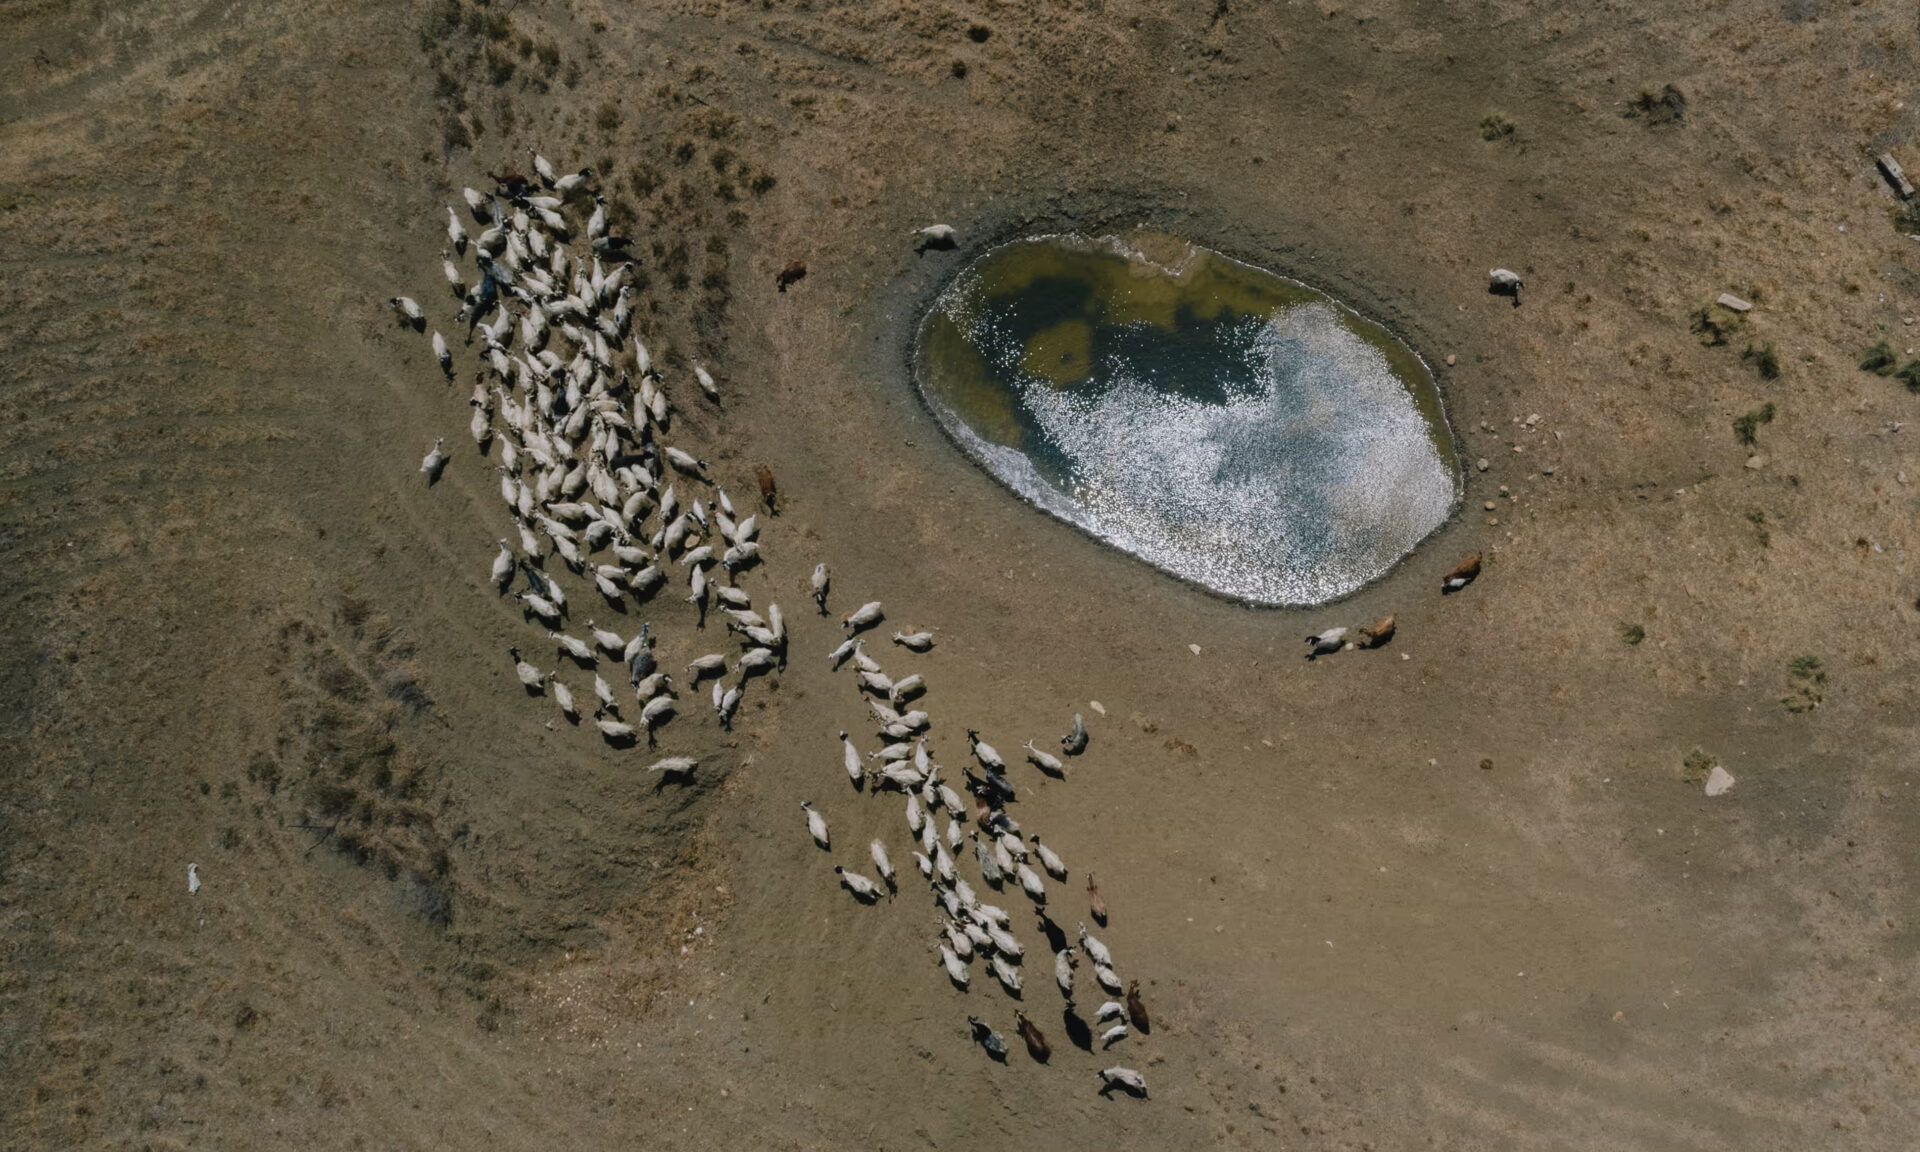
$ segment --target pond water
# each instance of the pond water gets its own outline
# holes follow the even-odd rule
[[[1453,441],[1431,373],[1417,355],[1388,331],[1311,287],[1162,234],[1136,233],[1123,237],[1059,235],[1023,239],[990,251],[963,270],[937,299],[917,335],[916,376],[921,393],[950,436],[990,473],[1042,509],[1163,570],[1229,597],[1263,605],[1310,605],[1337,599],[1385,573],[1447,518],[1461,491]]]

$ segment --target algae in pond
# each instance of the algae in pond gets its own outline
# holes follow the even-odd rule
[[[1426,366],[1399,340],[1314,289],[1208,251],[1184,246],[1173,264],[1145,259],[1138,243],[1063,235],[1020,241],[992,251],[964,271],[938,300],[919,333],[918,382],[933,411],[951,435],[995,476],[1050,513],[1173,574],[1223,594],[1261,604],[1313,604],[1343,596],[1385,572],[1447,517],[1459,492],[1452,440]]]

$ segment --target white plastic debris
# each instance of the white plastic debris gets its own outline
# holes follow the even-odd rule
[[[1091,700],[1088,705],[1095,711],[1102,716],[1107,714],[1104,705],[1100,702],[1096,700]]]
[[[1721,306],[1735,312],[1744,313],[1752,310],[1753,304],[1730,293],[1722,293],[1717,298],[1716,302]]]
[[[1734,777],[1721,766],[1716,765],[1710,772],[1705,783],[1705,794],[1709,797],[1717,797],[1731,790],[1736,782]]]
[[[197,894],[201,886],[201,882],[197,875],[197,864],[191,862],[187,867],[187,880],[189,895]]]

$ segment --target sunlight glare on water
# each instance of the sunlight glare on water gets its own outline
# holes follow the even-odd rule
[[[1430,374],[1416,355],[1389,333],[1314,289],[1166,236],[1038,237],[995,248],[962,272],[936,302],[919,333],[917,379],[930,407],[951,436],[993,475],[1046,511],[1151,564],[1227,596],[1262,605],[1314,605],[1346,595],[1384,573],[1446,519],[1460,493],[1453,444]]]

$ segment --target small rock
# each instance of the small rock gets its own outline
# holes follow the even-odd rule
[[[1196,656],[1200,655],[1202,651],[1201,647],[1197,644],[1189,644],[1188,647],[1191,653]]]
[[[1877,158],[1876,162],[1882,174],[1892,188],[1904,199],[1911,199],[1915,194],[1915,188],[1909,181],[1898,162],[1890,154],[1882,153]]]
[[[201,882],[197,874],[197,864],[190,863],[187,867],[187,881],[189,894],[197,894],[201,886]]]
[[[1705,783],[1705,794],[1710,797],[1717,797],[1731,790],[1735,784],[1735,778],[1721,766],[1715,765],[1710,772]]]
[[[1456,363],[1456,355],[1450,354],[1445,358],[1445,363],[1449,366],[1454,366]]]
[[[1491,465],[1487,458],[1483,457],[1476,460],[1476,469],[1481,472],[1487,471]]]
[[[1716,300],[1717,304],[1734,312],[1743,313],[1750,311],[1754,307],[1751,303],[1729,293],[1721,293]]]
[[[1541,468],[1542,475],[1547,476],[1551,476],[1555,474],[1555,466],[1551,465],[1543,465]]]
[[[1100,715],[1105,716],[1106,710],[1101,702],[1095,700],[1089,701],[1089,706]]]
[[[1496,506],[1495,502],[1491,501],[1486,501],[1483,505],[1484,510],[1491,512],[1495,510]]]
[[[1764,467],[1767,461],[1766,456],[1757,454],[1748,458],[1745,463],[1745,467],[1750,470],[1758,470]]]

